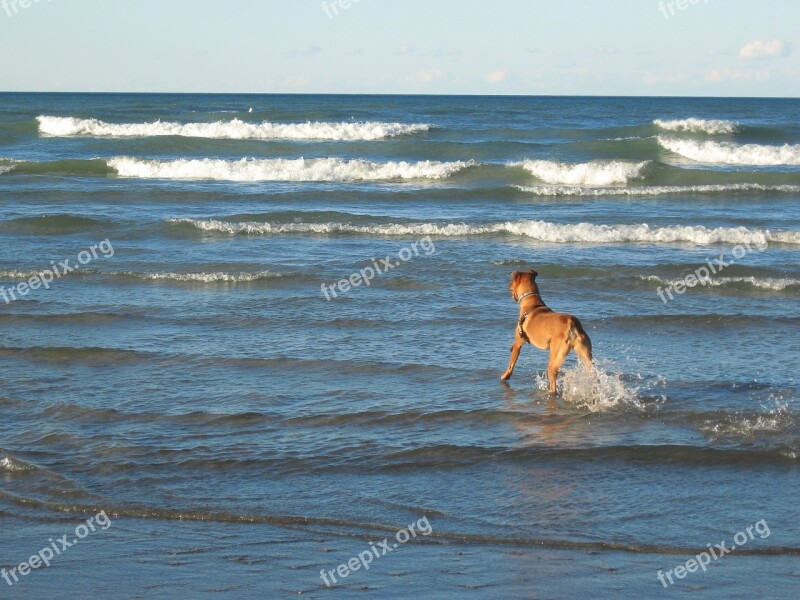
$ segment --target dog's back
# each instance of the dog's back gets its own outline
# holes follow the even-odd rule
[[[580,359],[590,369],[593,364],[592,344],[579,319],[571,314],[554,312],[543,302],[535,278],[539,274],[532,270],[524,273],[516,272],[512,274],[512,280],[509,288],[514,298],[520,305],[520,316],[514,344],[511,350],[512,355],[508,368],[502,377],[504,381],[511,377],[522,346],[527,342],[541,349],[550,351],[550,358],[547,370],[551,393],[556,393],[556,382],[559,370],[570,350],[574,350]]]

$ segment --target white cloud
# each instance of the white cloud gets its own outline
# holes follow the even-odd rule
[[[760,40],[756,40],[746,44],[739,50],[739,58],[751,60],[754,59],[765,59],[785,56],[789,54],[789,46],[781,40],[766,41]]]
[[[499,69],[494,71],[486,76],[485,80],[490,83],[501,83],[507,80],[508,75],[506,71],[502,69]]]
[[[403,55],[412,54],[416,51],[415,50],[412,46],[402,45],[398,50],[397,54]]]

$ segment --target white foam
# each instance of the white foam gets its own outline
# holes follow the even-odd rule
[[[800,280],[792,278],[761,278],[753,276],[745,277],[711,277],[700,280],[696,287],[722,287],[744,283],[756,288],[774,291],[783,291],[791,287],[796,287],[800,286]],[[652,275],[650,276],[642,276],[642,280],[653,281],[665,286],[674,285],[678,283],[685,283],[684,278],[667,279]]]
[[[726,142],[701,141],[669,138],[658,135],[657,139],[660,145],[665,149],[697,162],[715,164],[766,166],[789,165],[800,165],[800,145],[792,145],[774,146],[754,144],[742,145]]]
[[[423,179],[436,180],[446,178],[475,163],[469,162],[439,162],[435,161],[378,163],[361,160],[345,160],[338,158],[304,159],[244,159],[237,161],[210,159],[164,161],[148,160],[126,157],[117,157],[107,161],[108,166],[114,169],[123,177],[165,179],[195,179],[237,181],[334,181],[342,182],[359,181],[379,181]]]
[[[127,277],[150,281],[165,281],[207,283],[244,283],[283,277],[281,273],[266,271],[233,273],[221,272],[180,273],[168,272],[145,273],[139,272],[119,272],[83,271],[83,275],[100,275],[110,277]],[[25,281],[42,273],[37,271],[5,270],[0,270],[0,279],[17,280]]]
[[[721,134],[731,134],[735,132],[739,129],[740,124],[734,121],[722,120],[708,120],[693,118],[670,120],[657,119],[652,122],[661,129],[672,131],[682,131],[696,133],[705,133],[714,135]]]
[[[594,161],[586,163],[570,164],[546,160],[528,160],[521,163],[516,163],[512,166],[522,166],[537,178],[549,184],[558,184],[592,186],[605,186],[613,184],[622,184],[641,177],[650,161],[638,162],[610,161]]]
[[[22,472],[34,470],[33,466],[5,455],[0,461],[0,471],[11,472]]]
[[[796,429],[798,422],[797,416],[792,412],[788,404],[776,401],[774,409],[765,412],[747,415],[738,413],[733,415],[729,415],[725,420],[718,422],[711,420],[706,420],[700,428],[702,432],[714,438],[722,438],[750,442],[784,434],[789,434]]]
[[[41,271],[27,271],[15,269],[0,269],[0,278],[4,279],[15,280],[27,280],[32,278],[41,274]]]
[[[431,126],[424,124],[411,124],[376,122],[317,122],[295,123],[250,123],[237,119],[204,123],[151,122],[114,124],[94,119],[82,119],[67,117],[38,116],[40,134],[58,137],[64,137],[84,135],[98,137],[136,137],[175,136],[216,139],[290,140],[370,141],[427,131]]]
[[[12,171],[19,162],[22,162],[12,159],[4,158],[0,157],[0,175]]]
[[[577,407],[585,409],[591,412],[604,412],[616,409],[627,409],[644,410],[645,406],[638,397],[639,389],[626,387],[621,374],[607,372],[602,365],[596,363],[594,367],[589,369],[580,364],[562,369],[559,375],[558,384],[558,389],[564,401]],[[536,376],[535,382],[538,389],[544,391],[550,390],[546,374],[542,373]]]
[[[192,283],[247,283],[262,280],[282,277],[282,274],[268,271],[259,271],[261,272],[248,273],[244,272],[240,273],[213,272],[209,273],[174,273],[170,272],[156,273],[137,273],[131,272],[113,273],[108,273],[108,275],[126,276],[149,281],[170,281]]]
[[[748,192],[800,193],[800,185],[768,185],[753,183],[743,183],[739,184],[714,184],[683,186],[652,186],[616,187],[594,187],[545,185],[539,186],[514,186],[519,190],[539,196],[653,196],[687,194],[708,194]]]
[[[800,244],[800,231],[773,231],[742,228],[707,228],[703,226],[679,226],[651,227],[646,224],[597,225],[588,223],[566,224],[527,220],[479,225],[469,225],[465,223],[421,223],[366,225],[357,225],[345,222],[307,223],[232,222],[217,220],[200,220],[184,218],[169,220],[174,223],[190,224],[200,230],[230,234],[271,235],[298,233],[332,234],[339,233],[386,236],[432,236],[445,237],[491,235],[512,235],[550,243],[617,243],[634,242],[665,243],[686,242],[698,244],[748,244],[760,246],[773,242],[789,244]]]

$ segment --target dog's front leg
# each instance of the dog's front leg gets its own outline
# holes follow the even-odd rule
[[[511,357],[509,365],[506,371],[501,378],[502,381],[506,381],[511,378],[517,361],[519,357],[521,349],[525,342],[517,335],[515,339],[514,343],[511,349]]]

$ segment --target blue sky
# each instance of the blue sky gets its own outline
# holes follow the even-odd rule
[[[761,96],[800,96],[800,3],[796,0],[664,0],[349,0],[319,0],[0,0],[0,91],[34,91],[509,94]]]

